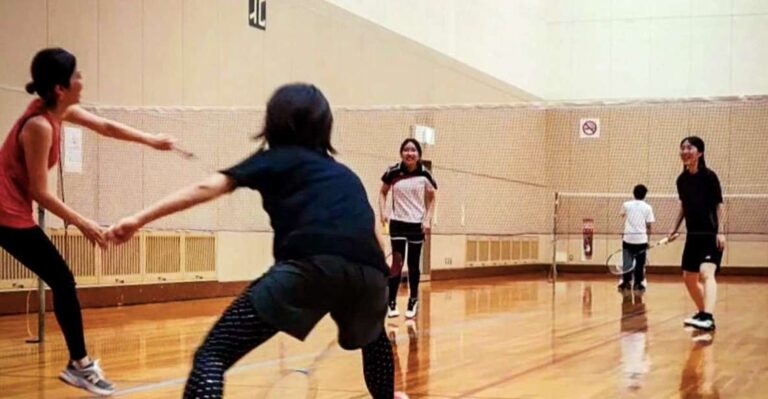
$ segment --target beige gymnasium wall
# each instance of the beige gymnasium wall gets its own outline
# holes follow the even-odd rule
[[[187,107],[262,106],[271,92],[281,84],[293,81],[311,81],[323,89],[333,105],[368,106],[396,104],[505,103],[533,100],[531,95],[321,0],[287,0],[270,2],[266,32],[248,27],[246,0],[9,0],[0,2],[0,55],[0,122],[2,138],[31,98],[21,90],[29,78],[29,62],[36,51],[47,46],[62,46],[76,54],[85,79],[84,101],[89,105]],[[209,124],[184,125],[167,118],[159,127],[143,122],[136,126],[177,134],[197,153],[212,154],[212,142],[228,144],[233,150],[217,153],[213,162],[205,155],[208,167],[188,166],[133,146],[118,146],[87,133],[85,137],[84,174],[65,174],[68,199],[79,211],[106,224],[211,169],[210,164],[223,164],[243,157],[253,145],[247,140],[259,119],[252,116],[232,117],[224,116],[227,137],[205,138],[200,133],[212,130]],[[208,206],[173,219],[180,228],[206,229],[223,220],[247,220],[246,225],[231,233],[218,233],[217,248],[218,280],[245,280],[257,275],[271,261],[253,250],[269,248],[266,219],[258,204],[245,208],[240,194],[215,206]],[[383,157],[362,173],[373,196],[382,168],[396,160],[396,145],[409,134],[409,125],[380,134],[375,119],[368,119],[365,134],[354,130],[362,146],[370,145],[369,137],[386,137],[387,147],[375,147]],[[447,176],[441,181],[448,187],[462,184],[458,179]],[[178,178],[178,171],[196,168],[197,172]],[[457,251],[454,266],[462,266],[463,252]],[[218,209],[239,207],[245,209],[239,214]],[[444,208],[454,213],[458,206],[445,203]],[[470,206],[475,218],[488,218]],[[242,234],[254,234],[251,246]],[[442,140],[449,140],[452,135],[447,127]],[[49,217],[49,225],[59,226],[61,222]],[[116,163],[116,159],[133,159],[133,163]],[[80,281],[86,285],[95,280],[90,276]],[[344,136],[342,121],[336,137]],[[422,120],[423,114],[414,113],[413,120]],[[484,149],[471,149],[476,158]],[[169,172],[162,177],[156,170]],[[113,197],[102,198],[109,191]]]
[[[766,189],[764,152],[768,149],[762,131],[768,120],[767,101],[732,101],[561,107],[542,108],[528,105],[335,108],[334,144],[340,152],[338,157],[360,175],[374,209],[382,172],[397,159],[397,146],[416,124],[432,126],[437,130],[437,143],[424,151],[439,186],[431,256],[432,270],[467,269],[549,262],[553,253],[550,243],[554,192],[608,193],[625,195],[611,201],[589,200],[574,208],[572,200],[561,199],[558,248],[567,263],[579,265],[601,264],[609,250],[618,248],[621,223],[617,210],[633,185],[642,181],[656,194],[674,194],[674,179],[681,170],[676,149],[683,135],[700,133],[708,143],[707,156],[711,167],[719,173],[727,195],[752,195],[756,197],[728,202],[730,241],[726,256],[726,266],[765,267],[768,263],[766,239]],[[164,131],[180,137],[182,144],[200,156],[194,161],[136,146],[127,147],[92,134],[84,135],[85,174],[64,174],[68,203],[106,225],[215,170],[233,164],[253,151],[252,132],[260,130],[264,108],[220,108],[92,107],[93,112],[153,131]],[[165,231],[200,230],[215,232],[217,239],[215,276],[219,281],[241,281],[255,277],[270,264],[271,233],[266,215],[261,209],[258,195],[241,189],[230,197],[156,222],[148,227]],[[593,260],[580,261],[582,217],[595,218],[598,233]],[[675,197],[660,200],[652,197],[658,220],[656,231],[666,231],[674,216]],[[579,119],[598,116],[602,124],[602,135],[597,141],[578,138]],[[676,265],[683,246],[679,243],[653,253],[653,265]]]
[[[173,190],[246,156],[254,147],[249,138],[260,126],[263,103],[274,87],[285,81],[310,80],[322,87],[336,106],[335,143],[341,152],[339,157],[360,175],[374,205],[380,177],[385,167],[397,161],[397,147],[415,123],[432,126],[438,131],[437,145],[426,150],[440,187],[432,251],[433,270],[548,262],[552,252],[550,242],[553,191],[628,192],[636,181],[645,181],[654,193],[670,193],[680,168],[676,146],[683,134],[699,133],[708,141],[708,160],[732,193],[766,193],[764,127],[768,121],[766,104],[688,103],[543,109],[539,107],[386,107],[391,104],[507,103],[530,99],[528,95],[326,3],[312,0],[271,2],[267,32],[247,27],[245,1],[30,1],[0,1],[0,20],[18,40],[1,37],[0,50],[8,59],[0,65],[0,84],[20,88],[27,80],[28,60],[37,48],[60,44],[77,53],[86,78],[86,99],[118,107],[95,107],[95,111],[148,130],[173,133],[202,158],[197,163],[85,134],[84,174],[65,174],[68,200],[75,208],[106,225]],[[239,191],[232,197],[156,223],[152,228],[216,231],[216,277],[219,281],[243,281],[259,275],[270,263],[271,233],[257,195]],[[731,242],[725,262],[740,266],[768,266],[768,247],[761,236],[741,236]],[[0,92],[0,121],[7,127],[30,97],[3,88]],[[592,262],[579,262],[580,235],[558,241],[558,248],[577,263],[599,263],[617,240],[599,243]],[[601,117],[604,137],[596,141],[581,141],[577,135],[578,119],[584,117]],[[655,264],[677,264],[682,246],[677,244],[653,255]],[[164,106],[163,111],[132,106]],[[765,208],[745,208],[759,215]],[[28,23],[43,15],[39,24]]]
[[[723,265],[747,267],[768,267],[768,183],[766,154],[768,150],[764,127],[768,126],[768,102],[763,101],[679,102],[551,109],[547,111],[548,176],[557,191],[583,193],[625,193],[628,200],[635,184],[642,183],[648,186],[651,195],[676,194],[675,181],[682,170],[678,147],[681,140],[688,135],[698,135],[705,140],[707,163],[719,176],[725,194],[749,198],[726,199],[729,240]],[[563,260],[579,264],[600,264],[609,252],[619,248],[622,221],[618,214],[623,199],[608,202],[593,200],[591,210],[584,200],[562,199],[563,207],[581,208],[570,215],[565,208],[558,230],[574,233],[568,237],[562,236],[557,245]],[[657,221],[654,230],[664,234],[671,228],[676,212],[677,200],[673,198],[650,198],[649,202],[655,206]],[[595,217],[596,231],[613,233],[596,239],[593,260],[581,260],[582,217]],[[654,265],[678,265],[684,244],[680,240],[667,247],[654,251],[650,260]],[[578,138],[578,126],[581,118],[600,118],[602,132],[601,138],[593,140]]]
[[[514,102],[533,98],[529,94],[321,0],[285,0],[269,2],[267,28],[265,32],[248,26],[248,0],[5,0],[0,3],[0,23],[4,28],[0,34],[0,86],[21,89],[29,79],[29,62],[36,51],[47,46],[62,46],[76,54],[85,79],[84,101],[116,105],[206,106],[261,106],[278,85],[292,81],[310,81],[322,88],[334,105],[422,104]],[[4,133],[31,97],[18,91],[2,89],[0,93],[0,124]]]
[[[546,181],[545,110],[511,106],[441,106],[421,107],[335,108],[334,146],[339,150],[338,159],[348,165],[360,176],[375,211],[382,172],[399,159],[398,150],[401,141],[411,133],[411,127],[417,124],[435,127],[438,136],[436,145],[426,148],[424,157],[433,163],[433,172],[439,186],[437,211],[434,223],[431,264],[434,270],[539,263],[546,260],[546,233],[551,231],[552,192]],[[67,203],[106,226],[184,186],[200,180],[213,171],[232,165],[248,155],[256,148],[251,135],[262,127],[264,108],[214,108],[90,107],[97,114],[151,131],[163,131],[177,136],[184,147],[199,155],[196,160],[185,160],[175,154],[158,152],[145,147],[124,145],[89,132],[83,135],[84,173],[64,173],[64,183]],[[169,281],[190,278],[216,278],[220,281],[243,281],[259,275],[271,262],[271,229],[258,194],[242,189],[230,196],[160,220],[148,226],[149,230],[160,230],[172,237],[186,230],[212,232],[216,235],[215,274],[184,273],[175,268],[165,276]],[[115,283],[111,277],[100,278],[92,265],[110,257],[85,251],[85,257],[72,263],[87,265],[87,275],[78,276],[80,285]],[[183,264],[177,255],[179,239],[169,238],[153,252],[162,259],[167,255],[176,265]],[[144,277],[131,275],[132,282],[155,282],[162,276],[150,275]],[[60,226],[62,222],[48,216],[48,226]],[[144,261],[155,264],[166,262],[155,258]],[[151,244],[137,242],[136,251]]]
[[[530,241],[539,234],[550,231],[552,191],[547,187],[545,166],[531,167],[546,158],[545,133],[546,111],[521,107],[394,107],[361,109],[335,108],[334,146],[339,150],[338,159],[351,167],[360,177],[366,188],[370,202],[378,213],[377,198],[384,170],[397,161],[400,142],[411,134],[411,127],[418,124],[435,127],[438,137],[436,145],[426,148],[424,157],[433,163],[433,172],[439,186],[438,205],[434,229],[432,267],[437,268],[465,268],[467,241],[478,235],[493,240],[515,234],[514,240]],[[109,107],[93,107],[93,111],[101,115],[152,131],[164,131],[179,137],[183,146],[199,155],[194,161],[136,146],[126,149],[119,143],[90,134],[84,136],[85,174],[64,174],[68,203],[104,224],[111,223],[128,213],[153,202],[183,185],[193,183],[211,172],[232,165],[256,149],[251,135],[262,127],[263,108],[182,108],[172,109]],[[227,240],[253,234],[255,247],[266,248],[261,241],[271,239],[269,222],[261,207],[259,195],[243,189],[231,196],[158,221],[147,227],[164,230],[199,230],[234,233],[230,235],[219,234],[218,270],[222,279],[233,279],[243,275],[239,265],[253,270],[254,264],[243,264],[240,252],[252,253],[254,246],[235,251]],[[538,251],[531,250],[523,259],[521,246],[518,263],[538,262]],[[485,265],[500,265],[502,259],[489,257]],[[227,261],[227,253],[237,259]],[[480,255],[475,264],[484,260]]]

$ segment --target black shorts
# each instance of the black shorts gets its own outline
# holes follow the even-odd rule
[[[387,307],[387,286],[388,276],[375,267],[351,262],[339,256],[319,255],[300,260],[282,261],[273,266],[250,286],[248,290],[252,303],[259,315],[273,327],[298,339],[303,340],[320,320],[329,312],[339,329],[338,341],[341,347],[350,350],[360,348],[373,341],[381,334]]]
[[[395,220],[390,220],[389,231],[391,239],[396,240],[406,240],[409,242],[424,242],[425,237],[421,223],[412,223]]]
[[[712,263],[716,265],[716,272],[720,272],[721,263],[723,252],[717,246],[716,235],[701,235],[699,236],[688,236],[686,240],[682,260],[682,270],[697,273],[700,271],[701,264],[706,263]]]

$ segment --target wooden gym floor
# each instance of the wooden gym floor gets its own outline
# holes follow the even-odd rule
[[[541,275],[504,278],[461,280],[423,284],[421,310],[414,323],[401,318],[387,320],[387,330],[396,351],[396,386],[416,398],[761,398],[768,392],[768,288],[768,278],[721,278],[716,318],[718,329],[714,334],[697,334],[682,327],[682,320],[695,310],[676,276],[652,276],[645,296],[617,294],[614,279],[604,276],[566,275],[554,287]],[[118,398],[179,398],[193,352],[213,322],[232,299],[215,299],[84,311],[88,349],[93,357],[100,358],[108,377],[118,385]],[[227,375],[226,398],[367,398],[361,370],[361,353],[342,351],[335,343],[335,325],[326,317],[304,344],[281,334],[240,361]],[[4,398],[83,398],[89,395],[60,383],[56,378],[68,355],[53,315],[48,315],[47,343],[42,347],[23,343],[27,335],[24,316],[0,317],[0,396]],[[35,315],[29,315],[32,330],[36,327]],[[399,300],[401,313],[405,305],[404,295]]]

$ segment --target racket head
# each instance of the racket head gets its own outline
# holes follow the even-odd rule
[[[338,345],[335,337],[325,347],[312,361],[311,363],[303,367],[296,367],[282,368],[279,378],[268,390],[264,398],[288,398],[311,399],[316,399],[319,393],[317,375],[318,371],[318,365],[331,355],[335,351]]]
[[[623,253],[623,249],[614,252],[607,258],[606,263],[606,267],[612,274],[620,276],[630,272],[634,270],[636,262],[633,257],[631,264],[625,265],[624,260]]]
[[[311,363],[302,367],[286,367],[286,365],[281,363],[279,377],[266,391],[260,398],[264,399],[277,398],[286,398],[315,399],[319,392],[317,375],[318,369],[318,364],[330,356],[338,347],[336,337],[325,346],[325,347],[312,361]]]

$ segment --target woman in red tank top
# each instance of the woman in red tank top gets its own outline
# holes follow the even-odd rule
[[[48,172],[59,160],[61,123],[64,121],[81,126],[107,137],[144,144],[159,150],[172,150],[175,141],[171,136],[150,134],[95,115],[78,106],[83,85],[81,74],[77,69],[75,56],[59,47],[40,51],[34,57],[31,67],[32,81],[25,87],[29,93],[38,95],[14,125],[0,149],[0,246],[44,281],[52,290],[55,315],[65,338],[71,359],[60,375],[61,380],[71,385],[101,395],[108,395],[114,392],[114,387],[104,376],[97,362],[88,357],[85,346],[80,306],[75,288],[75,280],[65,261],[48,237],[34,222],[32,210],[32,201],[77,227],[90,241],[103,247],[106,245],[105,229],[72,209],[48,190]]]

